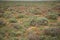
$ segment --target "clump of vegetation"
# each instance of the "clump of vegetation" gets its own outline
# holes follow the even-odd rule
[[[3,17],[3,14],[5,13],[0,13],[0,17]]]
[[[40,37],[40,30],[38,28],[34,27],[31,27],[27,29],[26,34],[25,34],[28,39],[29,40],[40,40],[39,35]]]
[[[16,23],[17,21],[17,19],[15,18],[10,18],[9,21],[11,23]]]
[[[4,38],[5,36],[5,32],[0,32],[0,40],[4,40],[3,36]]]
[[[18,30],[22,31],[23,30],[23,26],[19,25],[21,24],[15,23],[11,23],[11,25],[9,26],[14,27],[12,28]]]
[[[0,36],[1,40],[7,40],[5,38],[9,39],[8,38],[9,36],[7,30],[8,32],[8,27],[4,26],[5,27],[0,28]]]
[[[52,36],[53,37],[58,36],[59,38],[60,34],[60,30],[59,32],[60,28],[58,27],[54,27],[56,28],[49,28],[44,30],[44,34],[48,36]]]
[[[23,18],[28,17],[24,14],[19,14],[17,18]]]
[[[33,14],[38,15],[42,13],[38,10],[40,9],[30,9],[29,12]]]
[[[52,12],[50,13],[48,13],[46,17],[49,19],[56,20],[58,16],[58,15]]]
[[[37,18],[37,23],[40,25],[48,25],[48,20],[49,19],[45,18],[41,17],[43,18]]]
[[[59,23],[58,21],[57,26],[60,26],[60,22]]]
[[[4,13],[3,16],[3,18],[12,18],[14,16],[10,13]]]
[[[2,7],[0,10],[0,13],[4,13],[4,11]]]
[[[34,20],[32,20],[30,24],[30,25],[35,26],[36,25],[36,21]]]
[[[7,25],[6,24],[5,20],[1,18],[0,19],[0,27]]]
[[[34,18],[31,22],[31,24],[32,26],[37,25],[48,25],[48,19],[46,18],[42,18],[44,17],[40,18],[38,18],[40,17],[36,18],[36,21]]]
[[[59,40],[60,38],[60,30],[59,32],[60,28],[60,27],[50,27],[52,28],[44,29],[42,32],[44,33],[40,36],[40,40]]]

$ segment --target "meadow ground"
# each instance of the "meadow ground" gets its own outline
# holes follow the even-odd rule
[[[46,2],[42,1],[38,2],[39,1],[35,2],[31,2],[27,1],[28,2],[24,2],[20,1],[22,2],[14,1],[15,2],[9,1],[11,2],[5,1],[1,1],[0,4],[0,40],[60,40],[60,2],[56,1],[52,1],[48,2],[50,1],[44,1]]]

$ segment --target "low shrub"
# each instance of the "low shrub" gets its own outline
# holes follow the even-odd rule
[[[49,19],[56,20],[58,16],[56,13],[48,13],[46,17]]]
[[[48,25],[48,19],[46,18],[36,18],[36,21],[35,19],[31,20],[31,21],[30,25],[35,26],[33,25],[38,25],[36,26],[41,25]]]
[[[55,27],[57,28],[49,28],[44,30],[44,34],[49,36],[49,35],[53,37],[56,36],[60,36],[60,28],[58,27],[59,28]]]
[[[16,23],[12,23],[9,25],[15,29],[20,30],[23,28],[20,24]]]
[[[41,18],[37,18],[37,24],[42,25],[48,25],[48,19],[43,17]]]
[[[40,9],[30,9],[29,12],[33,14],[38,15],[42,13],[38,10]]]
[[[6,24],[5,20],[4,19],[0,19],[0,27],[7,25]]]
[[[56,37],[46,36],[42,35],[44,36],[40,36],[40,40],[58,40],[58,38]]]
[[[17,21],[17,19],[15,18],[10,18],[9,21],[11,23],[16,23]]]
[[[23,18],[28,17],[24,14],[19,14],[17,18]]]
[[[10,13],[4,13],[3,16],[5,18],[12,18],[14,16]]]

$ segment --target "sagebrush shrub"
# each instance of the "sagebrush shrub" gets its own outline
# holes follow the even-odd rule
[[[5,18],[10,18],[15,17],[10,13],[4,13],[3,16]]]
[[[48,25],[48,20],[49,19],[45,18],[41,17],[43,18],[37,18],[37,23],[40,25]]]
[[[16,23],[12,23],[9,25],[15,29],[20,30],[23,28],[20,24]]]
[[[28,17],[24,14],[20,14],[16,17],[19,18],[25,18]]]
[[[32,8],[34,9],[30,9],[29,12],[35,15],[37,15],[41,14],[40,10],[35,8],[36,9]]]
[[[7,25],[6,24],[5,20],[4,19],[0,19],[0,27]]]
[[[49,13],[48,13],[46,17],[49,19],[51,19],[56,20],[58,16],[56,13],[51,13],[53,12]]]
[[[16,23],[17,21],[17,19],[15,18],[10,18],[9,21],[11,23]]]
[[[59,28],[55,27],[57,28],[49,28],[45,30],[44,29],[44,34],[50,36],[48,35],[53,36],[60,36],[60,28],[58,27]]]
[[[48,19],[46,18],[41,17],[43,18],[39,18],[37,17],[35,21],[35,19],[31,20],[31,23],[30,23],[32,26],[37,25],[37,26],[42,25],[48,25]]]

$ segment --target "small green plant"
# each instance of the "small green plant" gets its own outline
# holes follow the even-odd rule
[[[60,35],[60,30],[59,32],[60,28],[58,27],[54,27],[56,28],[49,28],[45,30],[44,29],[44,34],[50,36],[55,37],[55,36],[59,37]]]
[[[30,9],[29,12],[31,12],[33,14],[37,15],[41,14],[39,10],[37,9]]]
[[[11,13],[4,13],[3,16],[3,18],[12,18],[13,17]]]
[[[30,20],[30,24],[31,26],[35,26],[37,22],[36,23],[37,17],[35,16],[31,16]]]
[[[17,21],[17,19],[15,18],[10,18],[9,21],[11,23],[16,23]]]
[[[34,20],[33,19],[30,23],[30,25],[35,26],[36,25],[36,21]]]
[[[6,25],[6,21],[5,23],[4,19],[0,19],[0,27],[1,27]]]
[[[19,18],[25,18],[27,16],[23,14],[19,14],[18,17]]]
[[[46,18],[41,17],[43,18],[41,18],[37,17],[35,21],[35,19],[32,20],[30,24],[34,26],[34,25],[38,25],[36,26],[41,25],[48,25],[48,19]]]
[[[43,17],[41,18],[37,18],[37,23],[40,25],[48,25],[48,19]]]
[[[16,23],[12,23],[13,24],[9,25],[15,29],[20,30],[23,28],[20,24]]]
[[[52,13],[48,13],[46,17],[49,19],[56,20],[58,16],[56,13],[50,12]]]

